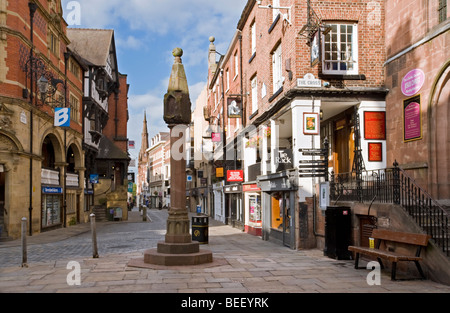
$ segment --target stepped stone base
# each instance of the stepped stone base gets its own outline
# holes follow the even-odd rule
[[[158,244],[158,248],[145,251],[144,254],[144,263],[169,266],[191,265],[195,265],[213,262],[212,252],[199,249],[199,244],[195,242],[187,243],[170,243],[160,242]]]

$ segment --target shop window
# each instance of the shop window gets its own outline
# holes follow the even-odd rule
[[[47,195],[42,195],[42,210],[41,214],[42,218],[42,227],[50,227],[61,223],[61,199],[62,199],[61,195],[49,195],[45,194]]]
[[[336,74],[340,75],[349,74],[358,74],[358,55],[357,24],[331,24],[331,31],[323,37],[323,74]]]
[[[250,223],[254,223],[259,224],[261,223],[261,196],[258,194],[252,194],[250,195],[249,196],[249,219]]]

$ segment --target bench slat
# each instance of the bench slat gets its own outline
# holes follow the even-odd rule
[[[354,251],[354,252],[370,256],[372,256],[386,259],[393,262],[404,261],[419,261],[423,258],[414,256],[401,254],[399,253],[393,252],[377,249],[363,247],[349,246],[348,249],[350,251]]]
[[[372,233],[372,237],[377,239],[395,242],[410,244],[414,245],[427,246],[428,242],[431,237],[430,235],[424,234],[397,232],[384,229],[374,229]]]

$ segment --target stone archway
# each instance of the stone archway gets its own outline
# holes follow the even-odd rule
[[[430,164],[429,179],[429,189],[433,197],[445,205],[450,206],[450,114],[450,60],[448,60],[440,70],[433,83],[428,106],[429,144],[430,144],[429,155]]]
[[[15,198],[12,192],[18,190],[17,185],[20,185],[21,181],[17,180],[18,176],[14,175],[14,171],[19,161],[17,155],[24,150],[17,138],[9,132],[0,130],[0,229],[0,237],[6,237],[11,234],[9,233],[12,212],[13,208],[11,206]]]

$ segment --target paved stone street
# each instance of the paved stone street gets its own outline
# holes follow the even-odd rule
[[[28,237],[28,267],[20,268],[21,252],[20,241],[4,242],[0,243],[0,292],[79,293],[131,292],[168,293],[317,293],[450,293],[450,287],[430,281],[401,281],[391,282],[389,271],[382,271],[381,284],[372,286],[367,283],[368,270],[354,270],[352,261],[334,260],[324,256],[321,250],[295,251],[244,233],[236,229],[210,220],[209,243],[200,248],[212,250],[214,259],[213,264],[179,267],[149,266],[145,268],[133,266],[142,260],[144,250],[154,248],[164,236],[167,210],[150,210],[149,215],[152,222],[142,222],[138,212],[131,212],[130,222],[97,222],[98,243],[100,258],[92,259],[91,235],[89,225],[78,225],[74,227]],[[77,261],[81,267],[80,285],[70,286],[67,278],[72,279],[73,267],[67,268],[69,261]]]

